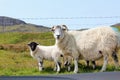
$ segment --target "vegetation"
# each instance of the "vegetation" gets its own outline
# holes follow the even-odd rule
[[[6,26],[0,26],[0,32],[50,32],[49,28],[47,27],[34,25],[32,24],[20,24],[20,25]]]
[[[0,36],[0,76],[7,76],[20,75],[18,76],[27,75],[44,75],[57,74],[55,73],[57,72],[53,71],[54,63],[50,61],[45,61],[44,64],[45,69],[41,72],[38,71],[38,67],[37,60],[33,59],[30,55],[29,50],[27,44],[32,41],[34,41],[40,43],[42,45],[47,45],[45,46],[53,45],[55,41],[51,32],[41,33],[24,33],[16,32],[12,33],[7,32],[9,33],[1,33]],[[100,69],[102,65],[102,60],[98,61],[97,62],[97,67],[94,71],[92,68],[92,66],[89,68],[87,68],[84,60],[81,60],[79,63],[79,71],[80,73],[91,72],[98,72]],[[72,66],[72,70],[69,72],[66,71],[68,70],[64,68],[63,63],[62,65],[62,69],[60,73],[61,74],[69,74],[73,73],[73,63]],[[107,70],[108,71],[114,71],[114,66],[112,60],[113,59],[110,59],[109,64]],[[120,71],[120,68],[117,70]],[[120,52],[118,55],[120,56]]]

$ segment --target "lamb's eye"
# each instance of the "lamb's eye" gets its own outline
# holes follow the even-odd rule
[[[56,30],[52,30],[53,34],[55,31]]]

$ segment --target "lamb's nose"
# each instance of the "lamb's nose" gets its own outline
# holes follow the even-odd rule
[[[58,40],[60,37],[60,35],[56,35],[57,37]]]

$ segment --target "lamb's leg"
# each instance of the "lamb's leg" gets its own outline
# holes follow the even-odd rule
[[[42,71],[43,69],[43,61],[39,61],[38,65],[39,67],[39,71]]]
[[[58,60],[55,59],[54,61],[55,65],[54,71],[56,68],[58,74],[60,72],[60,68],[61,64]]]
[[[56,62],[57,68],[57,72],[59,73],[60,72],[60,68],[61,64],[60,62]]]
[[[108,56],[106,54],[104,57],[104,62],[102,68],[100,72],[102,72],[106,70],[106,67],[108,63]]]
[[[120,66],[119,65],[118,57],[115,51],[112,53],[112,57],[114,61],[116,69]]]
[[[77,73],[78,71],[78,59],[74,59],[74,65],[75,65],[74,69],[74,73]]]
[[[93,69],[97,68],[96,67],[96,65],[95,61],[92,61]]]

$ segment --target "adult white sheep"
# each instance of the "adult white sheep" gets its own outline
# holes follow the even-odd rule
[[[56,45],[61,49],[63,53],[67,53],[69,55],[73,56],[74,60],[75,67],[74,70],[75,73],[78,72],[78,59],[80,56],[80,59],[83,58],[86,60],[90,61],[94,61],[100,59],[102,56],[104,59],[104,61],[101,71],[105,71],[106,70],[106,66],[108,61],[108,55],[111,55],[114,60],[116,67],[120,66],[119,65],[118,62],[118,58],[116,53],[120,47],[120,37],[114,30],[113,31],[111,27],[100,27],[87,30],[78,32],[70,31],[66,31],[64,30],[68,28],[64,25],[57,25],[52,27],[52,30],[54,34],[55,40],[56,38]]]
[[[84,31],[89,29],[83,29],[71,31],[68,31],[67,27],[65,27],[68,32],[71,33],[74,37],[78,37],[76,36],[80,33],[78,32]],[[94,60],[91,61],[93,69],[97,68],[96,67],[96,64]],[[88,60],[86,60],[87,67],[89,67],[89,65],[90,61]],[[63,26],[65,26],[64,24]],[[66,61],[67,61],[67,60],[66,59]]]
[[[66,28],[67,30],[66,26],[62,26],[58,25],[57,26],[53,26],[51,30],[53,31],[55,39],[56,39],[56,41],[55,45],[57,45],[59,49],[63,52],[64,55],[68,55],[73,57],[74,61],[74,65],[75,65],[74,69],[74,73],[77,73],[78,71],[78,60],[80,55],[78,51],[79,51],[76,44],[75,37],[74,39],[73,35],[67,33]]]
[[[35,42],[32,42],[28,44],[28,45],[30,49],[30,53],[32,57],[38,60],[39,70],[42,71],[43,67],[43,61],[44,59],[49,60],[53,60],[55,62],[55,66],[54,70],[57,70],[58,73],[60,70],[60,64],[59,59],[62,55],[61,51],[58,51],[60,50],[56,47],[58,46],[53,45],[55,46],[45,46],[39,45],[39,44]]]

